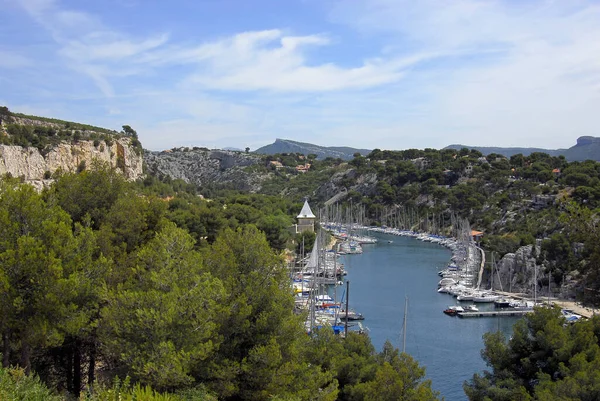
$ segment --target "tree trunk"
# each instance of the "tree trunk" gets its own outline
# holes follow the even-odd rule
[[[73,389],[72,394],[78,399],[80,394],[81,388],[81,344],[80,340],[74,340],[73,361]]]
[[[65,341],[66,345],[65,349],[66,367],[65,369],[66,373],[66,381],[67,391],[72,394],[73,392],[73,344],[69,341]]]
[[[3,356],[2,365],[4,368],[8,368],[10,364],[10,343],[9,336],[7,332],[3,332]]]
[[[94,383],[95,379],[95,367],[96,351],[96,347],[95,342],[92,342],[90,346],[89,355],[88,379],[88,386],[90,386]]]
[[[22,341],[21,351],[20,366],[24,369],[25,373],[25,374],[29,375],[31,371],[30,355],[31,353],[30,345],[26,342]]]

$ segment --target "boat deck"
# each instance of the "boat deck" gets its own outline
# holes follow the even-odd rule
[[[523,310],[515,309],[510,310],[487,311],[471,312],[460,312],[456,315],[463,318],[478,317],[485,317],[506,316],[521,316],[530,313],[534,311],[530,309],[521,309]]]

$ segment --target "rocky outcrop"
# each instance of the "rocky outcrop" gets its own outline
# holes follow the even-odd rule
[[[43,155],[37,148],[5,145],[0,145],[0,176],[9,173],[15,177],[22,177],[27,181],[38,181],[46,179],[56,171],[74,172],[83,168],[89,168],[96,160],[117,168],[121,171],[128,180],[135,180],[142,176],[142,168],[143,162],[142,155],[136,153],[136,149],[132,146],[130,138],[114,139],[110,145],[103,141],[99,141],[98,146],[94,146],[94,142],[85,140],[72,143],[63,142],[53,147]]]
[[[533,294],[534,283],[536,274],[536,259],[534,255],[535,248],[531,245],[521,247],[514,253],[505,254],[501,260],[497,264],[497,273],[493,275],[494,289],[502,289],[506,291],[519,292]],[[538,272],[543,271],[540,266],[537,266]],[[499,277],[502,286],[498,281]]]
[[[583,146],[592,144],[596,143],[600,143],[600,138],[596,137],[588,136],[582,136],[577,139],[577,146]]]
[[[557,285],[553,285],[548,289],[548,273],[545,266],[536,264],[536,255],[540,253],[541,240],[538,240],[535,246],[529,245],[521,247],[514,253],[508,253],[497,263],[497,273],[494,274],[494,289],[528,294],[533,297],[535,291],[539,298],[548,296],[550,290],[553,297],[569,298],[573,297],[576,289],[575,281],[567,279],[562,287]],[[498,282],[498,276],[502,285]]]
[[[180,148],[161,152],[145,151],[144,158],[149,173],[160,177],[167,176],[173,179],[181,179],[188,183],[192,183],[201,187],[217,183],[221,186],[228,186],[235,189],[256,192],[260,190],[262,182],[269,176],[249,172],[245,169],[260,162],[260,156],[242,152],[223,150],[211,150],[203,148]]]
[[[332,175],[330,180],[321,185],[316,192],[317,198],[328,200],[332,202],[343,198],[342,194],[354,191],[359,193],[364,196],[374,195],[378,181],[376,173],[359,174],[356,170],[346,165],[347,169],[342,171],[339,171]],[[348,187],[346,186],[349,181],[354,185]]]

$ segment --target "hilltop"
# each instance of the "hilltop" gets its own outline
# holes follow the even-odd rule
[[[358,149],[350,147],[346,147],[342,146],[338,147],[327,147],[285,139],[276,139],[274,143],[269,145],[264,146],[254,151],[254,153],[271,155],[289,153],[297,153],[307,155],[313,154],[317,156],[316,159],[321,160],[328,157],[337,158],[344,160],[351,160],[354,156],[354,154],[358,153],[364,156],[370,153],[370,150],[364,149]]]
[[[443,149],[450,149],[459,150],[463,148],[474,149],[480,152],[484,155],[497,154],[508,157],[518,154],[526,156],[536,152],[545,153],[551,156],[564,156],[569,161],[582,161],[589,160],[600,161],[600,137],[582,136],[577,139],[577,144],[567,149],[549,149],[530,147],[490,147],[472,146],[457,144],[449,145]]]

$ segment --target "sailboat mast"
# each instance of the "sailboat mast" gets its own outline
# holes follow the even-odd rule
[[[349,281],[350,280],[346,281],[346,306],[345,315],[344,334],[344,338],[347,338],[348,326],[348,321],[349,293]]]
[[[403,345],[402,352],[405,353],[406,347],[406,332],[407,316],[408,298],[409,297],[405,296],[405,306],[403,322]]]

